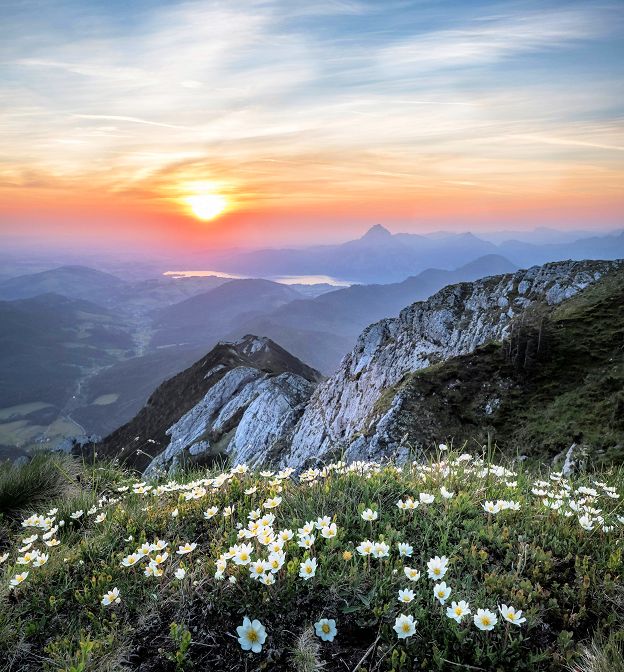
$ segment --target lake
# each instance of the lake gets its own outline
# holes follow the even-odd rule
[[[298,284],[305,285],[326,284],[338,287],[346,287],[355,283],[325,275],[290,275],[286,276],[269,276],[262,278],[283,284],[292,285]],[[211,270],[188,270],[184,271],[167,271],[163,275],[176,278],[193,277],[206,277],[211,276],[230,279],[249,279],[249,276],[234,274]]]

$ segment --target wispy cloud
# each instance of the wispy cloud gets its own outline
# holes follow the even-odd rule
[[[0,160],[8,183],[19,184],[21,174],[47,175],[43,182],[61,186],[81,179],[104,191],[125,191],[143,199],[171,198],[198,179],[217,180],[239,203],[275,203],[337,199],[406,199],[411,188],[430,190],[469,187],[471,191],[509,193],[514,187],[542,193],[568,174],[582,180],[588,162],[603,169],[602,177],[609,186],[622,174],[613,157],[622,150],[619,75],[601,46],[619,35],[621,19],[616,7],[594,3],[503,3],[478,11],[473,3],[453,3],[441,14],[439,2],[371,2],[348,0],[294,3],[289,0],[240,0],[167,3],[144,10],[127,7],[128,21],[86,0],[68,5],[66,21],[53,2],[36,16],[15,13],[5,19],[0,54]],[[582,60],[586,49],[592,50],[592,59]]]

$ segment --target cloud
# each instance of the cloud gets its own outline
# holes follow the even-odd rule
[[[566,46],[575,41],[594,38],[605,31],[604,22],[589,9],[581,9],[534,12],[527,14],[494,15],[471,21],[466,27],[420,33],[379,51],[379,66],[385,70],[396,69],[420,72],[448,68],[461,68],[497,62],[522,53],[540,51],[550,51]]]
[[[576,49],[589,43],[597,49],[614,28],[606,13],[590,4],[521,11],[521,3],[469,14],[461,2],[441,17],[434,3],[385,3],[346,1],[310,3],[270,0],[168,3],[135,15],[129,31],[119,17],[101,16],[102,6],[83,1],[72,8],[76,16],[40,15],[6,27],[0,76],[0,130],[4,138],[0,153],[6,175],[46,175],[45,184],[74,185],[80,180],[106,192],[127,192],[145,199],[169,198],[193,180],[215,180],[242,201],[281,203],[346,198],[391,197],[446,184],[499,191],[551,187],[589,158],[605,169],[611,185],[615,150],[621,151],[621,122],[614,112],[622,91],[613,84],[618,75],[602,65],[575,70]],[[570,58],[555,66],[548,59],[556,51]],[[504,70],[513,64],[523,81],[511,79]],[[598,117],[611,122],[598,129],[590,125]],[[82,28],[70,31],[70,17]],[[116,122],[103,130],[101,120]]]

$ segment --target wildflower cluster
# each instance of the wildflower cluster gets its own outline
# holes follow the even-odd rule
[[[538,479],[467,454],[455,455],[447,450],[444,461],[398,466],[364,462],[339,462],[297,474],[291,469],[253,473],[243,464],[222,472],[197,474],[193,480],[133,481],[111,487],[93,502],[59,513],[59,507],[28,516],[20,523],[23,531],[0,556],[6,588],[14,597],[15,618],[27,618],[29,593],[40,596],[61,580],[75,590],[64,593],[65,617],[91,633],[122,613],[126,619],[140,613],[149,601],[164,612],[178,600],[195,611],[210,603],[213,621],[202,628],[222,630],[238,643],[239,655],[261,654],[269,643],[274,657],[293,649],[285,638],[297,628],[309,627],[324,648],[337,640],[344,648],[359,628],[363,638],[372,637],[371,623],[381,639],[379,655],[391,669],[417,659],[433,667],[432,642],[457,661],[488,669],[506,661],[542,670],[544,618],[557,617],[550,630],[588,626],[591,610],[601,606],[590,598],[597,590],[614,591],[621,568],[624,525],[618,488],[602,478],[573,481],[556,471]],[[553,552],[563,558],[584,557],[568,567],[569,577],[556,574]],[[558,662],[575,655],[575,648],[563,642]],[[54,624],[59,604],[50,594],[50,622]],[[548,586],[564,585],[558,603]],[[571,616],[582,598],[585,617]],[[618,616],[605,614],[600,618],[614,627]],[[66,624],[58,620],[59,642]],[[356,665],[365,651],[353,653]],[[556,640],[547,645],[558,652]]]

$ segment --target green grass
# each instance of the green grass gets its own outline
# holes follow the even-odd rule
[[[426,449],[450,437],[473,446],[484,445],[489,433],[509,456],[521,454],[541,460],[556,456],[576,442],[595,464],[624,463],[624,271],[617,271],[557,307],[540,307],[532,317],[526,315],[511,341],[487,343],[469,354],[453,358],[407,375],[395,386],[383,392],[371,416],[369,426],[374,429],[379,418],[390,406],[397,393],[404,399],[397,417],[394,439],[398,442],[403,436],[409,445]],[[520,345],[534,348],[540,337],[541,351],[518,361],[509,356],[510,350]],[[493,400],[497,403],[490,413],[485,410]]]
[[[77,463],[71,457],[61,454],[52,454],[38,453],[28,463],[22,466],[3,466],[0,470],[0,517],[15,517],[25,510],[45,505],[47,502],[65,497],[77,490],[79,469]]]
[[[0,645],[6,672],[65,671],[144,670],[316,670],[323,666],[362,671],[474,669],[487,670],[603,670],[587,666],[588,656],[607,663],[621,653],[621,641],[613,636],[624,627],[624,597],[622,591],[624,524],[616,517],[624,515],[620,499],[608,497],[598,481],[608,483],[624,496],[624,470],[613,468],[565,482],[574,501],[584,496],[579,486],[596,488],[598,495],[585,503],[599,509],[611,531],[582,529],[576,513],[568,517],[543,505],[541,497],[530,492],[539,478],[551,482],[545,490],[565,491],[548,473],[485,471],[482,462],[456,462],[457,455],[446,455],[448,473],[435,465],[370,467],[363,473],[336,468],[309,484],[290,477],[278,482],[255,473],[233,474],[222,485],[191,501],[184,498],[194,485],[217,474],[196,471],[182,475],[159,496],[132,492],[133,479],[113,465],[81,465],[83,488],[28,512],[46,513],[53,504],[58,508],[60,546],[48,549],[49,561],[40,568],[15,565],[22,539],[38,531],[12,522],[5,550],[10,556],[0,568]],[[237,542],[237,524],[248,525],[248,513],[279,492],[283,500],[275,510],[274,530],[292,529],[296,537],[285,546],[286,562],[270,587],[250,579],[248,569],[228,561],[223,581],[215,578],[216,559]],[[522,610],[527,622],[520,627],[499,622],[492,632],[480,632],[470,618],[458,626],[433,599],[433,581],[427,577],[426,562],[435,555],[446,555],[451,563],[444,579],[452,588],[451,600],[467,599],[473,612],[505,603]],[[143,543],[167,539],[170,553],[160,579],[143,575],[146,560],[128,569],[120,561]],[[260,654],[246,653],[238,645],[236,630],[246,615],[262,622],[269,634]],[[318,531],[311,551],[297,547],[297,528],[326,514],[338,525],[335,539],[323,539]],[[388,559],[363,558],[354,550],[363,539],[382,540],[391,545]],[[321,617],[336,619],[338,632],[335,642],[319,642],[309,629]],[[412,614],[418,621],[415,636],[399,641],[392,626],[398,613]],[[435,502],[412,511],[399,511],[396,501],[423,492],[435,494]],[[499,499],[519,501],[521,509],[486,515],[482,503]],[[319,562],[316,576],[307,582],[299,577],[299,562],[312,555]],[[103,607],[101,597],[114,587],[120,590],[121,604]],[[413,603],[398,604],[397,590],[409,587],[416,593]],[[26,568],[30,575],[16,590],[9,590],[9,579]],[[419,581],[410,584],[402,570],[407,564],[423,572]],[[397,543],[408,542],[415,548],[413,558],[399,558]],[[177,545],[193,541],[198,547],[187,556],[176,555]],[[379,511],[378,521],[364,521],[360,513],[369,506]],[[207,521],[202,514],[209,506],[219,506],[219,514]],[[266,557],[268,551],[252,538],[255,556]],[[456,493],[451,500],[440,497],[441,485]],[[224,506],[234,506],[234,515],[226,518],[220,514]],[[86,512],[77,522],[68,516],[79,508]],[[180,566],[188,573],[180,581],[173,574]],[[131,487],[128,492],[116,492],[121,483]],[[107,513],[104,522],[94,522],[100,512]],[[34,547],[46,550],[39,538]]]

